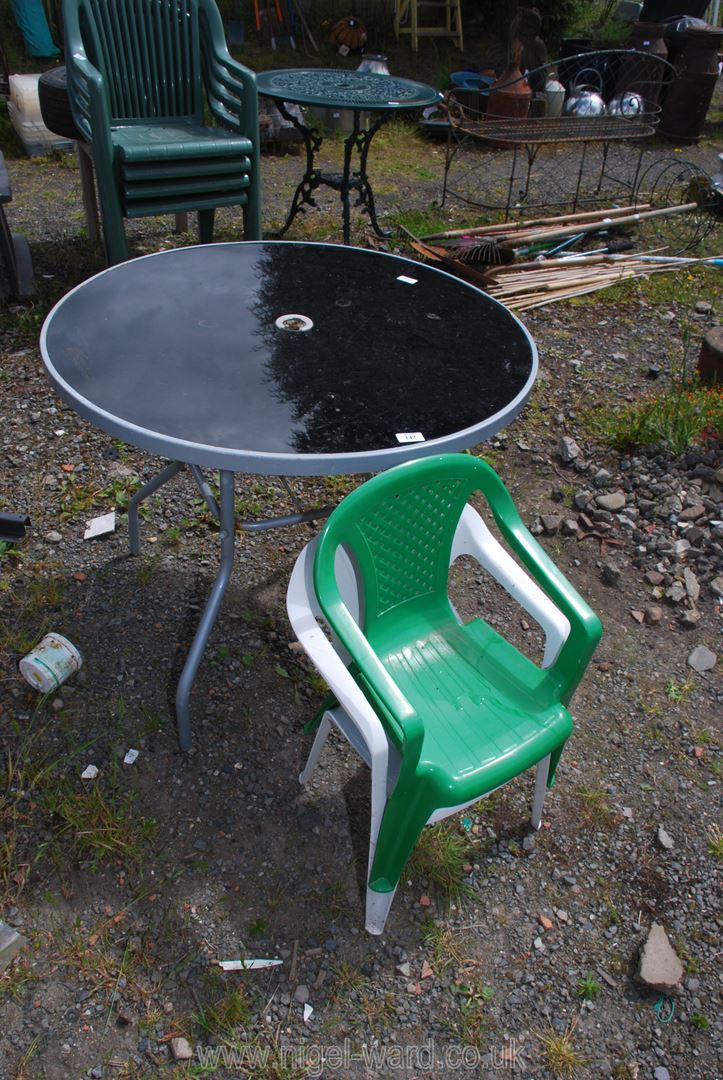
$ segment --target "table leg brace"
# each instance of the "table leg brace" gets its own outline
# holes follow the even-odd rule
[[[185,467],[182,462],[172,462],[158,474],[139,489],[129,501],[128,514],[129,545],[131,555],[138,555],[140,551],[140,535],[138,513],[140,503],[166,483]]]

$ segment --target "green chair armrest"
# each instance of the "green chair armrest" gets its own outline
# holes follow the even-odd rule
[[[65,50],[67,69],[67,81],[69,101],[75,124],[87,143],[92,145],[94,156],[106,160],[109,165],[112,161],[113,152],[110,134],[110,108],[102,74],[87,56],[80,29],[78,9],[75,5],[67,4],[63,8]]]
[[[76,126],[88,143],[92,142],[91,127],[92,98],[102,93],[102,76],[85,57],[74,54],[67,67],[69,100],[74,121]]]
[[[214,115],[223,122],[237,129],[240,120],[242,130],[247,134],[258,125],[258,111],[255,73],[234,59],[229,52],[220,15],[215,3],[202,0],[201,7],[202,29],[202,44],[209,85],[209,104]]]
[[[253,137],[258,124],[258,104],[255,77],[243,84],[230,77],[222,66],[207,62],[207,86],[209,107],[218,120],[243,134]]]
[[[330,562],[324,565],[329,557],[324,550],[326,546],[322,535],[317,552],[314,567],[315,588],[322,610],[327,614],[342,644],[357,665],[362,682],[382,711],[384,720],[390,728],[393,739],[403,756],[405,770],[415,768],[420,755],[424,734],[423,722],[384,667],[346,606],[339,592],[333,573],[328,571],[328,566],[333,567],[333,555]]]
[[[533,577],[570,622],[570,632],[557,658],[548,671],[559,683],[562,703],[567,704],[580,681],[602,634],[602,625],[599,618],[555,565],[524,524],[509,494],[497,474],[491,469],[485,475],[482,488],[498,527],[512,549],[519,557]]]

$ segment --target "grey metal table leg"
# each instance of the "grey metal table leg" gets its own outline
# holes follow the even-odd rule
[[[234,473],[227,471],[220,471],[220,523],[221,555],[218,573],[199,624],[179,681],[176,694],[176,713],[179,743],[181,750],[186,751],[191,748],[191,735],[189,699],[197,671],[232,573],[234,557],[235,537]]]
[[[129,501],[128,512],[128,526],[130,551],[131,555],[138,555],[140,550],[140,536],[138,514],[138,510],[140,503],[163,485],[184,468],[184,464],[180,462],[172,462],[151,480],[140,488]]]

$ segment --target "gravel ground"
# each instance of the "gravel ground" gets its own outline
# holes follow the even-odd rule
[[[461,846],[463,896],[450,907],[421,860],[401,884],[383,938],[364,933],[362,898],[368,775],[338,740],[332,740],[308,789],[296,782],[309,743],[300,730],[320,700],[320,687],[293,644],[284,609],[285,582],[308,533],[296,528],[241,540],[235,575],[192,696],[194,750],[178,752],[172,717],[172,691],[216,565],[216,535],[190,485],[181,478],[151,502],[141,557],[129,558],[125,524],[105,540],[81,541],[86,520],[122,502],[159,462],[96,431],[59,403],[42,372],[36,337],[50,302],[102,264],[83,239],[76,166],[68,158],[12,161],[12,225],[32,242],[39,298],[2,316],[0,507],[28,510],[34,524],[18,554],[5,552],[0,570],[3,623],[0,720],[7,765],[0,795],[2,918],[28,940],[27,948],[0,977],[0,1078],[160,1077],[172,1074],[277,1077],[565,1076],[596,1080],[714,1080],[723,1076],[720,965],[721,739],[720,627],[723,563],[721,446],[713,441],[675,460],[658,447],[645,456],[620,456],[595,442],[585,415],[603,403],[628,402],[669,383],[687,347],[694,360],[702,334],[722,317],[715,275],[682,276],[528,314],[526,321],[541,351],[541,375],[530,406],[485,452],[503,477],[528,524],[604,621],[604,638],[572,706],[576,725],[538,834],[528,830],[531,776],[510,785],[442,832]],[[17,660],[50,627],[68,635],[84,654],[83,669],[55,698],[41,702],[17,674]],[[412,149],[422,163],[400,183],[379,161],[379,209],[427,209],[440,190],[442,150],[420,140]],[[539,637],[464,565],[452,583],[459,611],[470,615],[491,600],[497,626],[535,653]],[[636,981],[639,951],[654,923],[662,924],[683,966],[679,990],[665,995]],[[301,163],[290,156],[264,160],[265,224],[279,223]],[[250,515],[283,513],[286,495],[273,479],[241,478],[237,489]],[[290,235],[338,238],[336,205],[328,200]],[[164,223],[143,221],[131,228],[136,253],[178,242]],[[284,964],[266,971],[222,974],[214,961],[241,957],[279,958]],[[297,483],[305,502],[344,494],[352,478]],[[232,213],[222,214],[221,235],[238,235]],[[79,780],[88,763],[100,769],[97,781]],[[717,149],[709,140],[694,153],[706,159]],[[233,1048],[236,1060],[203,1058]],[[130,747],[140,751],[134,765],[122,764]]]

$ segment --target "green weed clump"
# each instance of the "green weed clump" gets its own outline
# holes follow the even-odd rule
[[[463,900],[474,895],[473,889],[463,881],[464,865],[471,859],[474,849],[469,838],[449,823],[444,822],[424,829],[415,847],[404,873],[415,882],[425,882],[446,905],[458,904]]]
[[[694,386],[679,389],[675,388],[618,410],[598,412],[595,422],[599,435],[617,450],[626,451],[664,443],[675,457],[682,454],[693,445],[703,445],[721,438],[723,434],[723,388]]]

